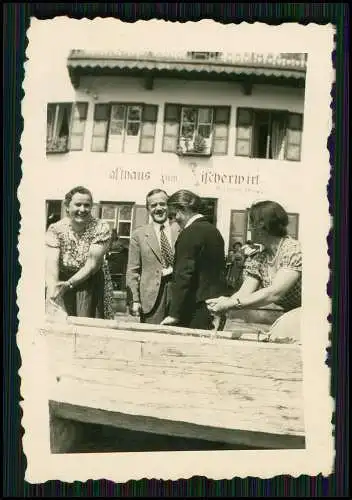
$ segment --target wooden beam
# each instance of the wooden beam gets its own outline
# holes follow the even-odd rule
[[[154,76],[152,75],[147,75],[144,79],[144,85],[146,90],[153,90],[154,86]]]
[[[74,88],[74,89],[78,89],[80,84],[80,76],[77,71],[78,70],[70,69],[69,70],[69,74],[71,82]]]
[[[245,81],[241,83],[242,90],[244,94],[245,95],[250,96],[248,95],[252,95],[252,91],[253,87],[252,82],[246,81]]]
[[[57,440],[53,444],[56,450],[62,450],[69,445],[65,444],[66,436],[71,436],[70,447],[73,447],[72,421],[109,426],[134,431],[192,439],[231,444],[236,448],[240,446],[261,449],[303,449],[305,445],[305,436],[284,435],[261,432],[255,432],[232,429],[217,428],[210,425],[204,426],[184,422],[155,418],[144,415],[143,416],[107,411],[101,409],[82,407],[75,405],[50,401],[50,411],[53,416],[51,434]],[[67,419],[67,430],[65,433],[65,419]],[[60,432],[54,427],[59,424]]]
[[[50,419],[50,445],[51,453],[71,453],[75,448],[75,446],[79,441],[81,437],[81,425],[61,417],[55,414],[55,410],[54,412],[49,405]]]
[[[118,320],[105,320],[92,318],[74,317],[68,317],[68,324],[46,323],[42,330],[48,332],[53,331],[70,332],[70,325],[80,327],[90,327],[98,329],[113,330],[135,332],[155,333],[173,335],[180,335],[190,337],[212,338],[213,337],[227,339],[238,339],[244,334],[252,334],[255,338],[262,332],[264,337],[266,337],[265,333],[269,330],[270,326],[266,325],[253,325],[239,321],[237,326],[233,321],[231,331],[219,331],[215,333],[207,330],[184,328],[184,327],[158,325],[128,322],[121,322]]]
[[[301,351],[298,345],[285,345],[197,336],[189,329],[183,329],[181,334],[158,334],[154,325],[152,331],[144,331],[145,325],[136,325],[132,330],[104,327],[104,320],[92,326],[89,320],[80,318],[78,322],[87,323],[87,327],[76,324],[52,324],[47,326],[46,337],[50,360],[48,376],[49,399],[61,404],[84,408],[93,424],[97,418],[94,410],[112,413],[115,425],[133,429],[136,421],[136,431],[142,421],[150,418],[152,432],[162,432],[178,435],[180,428],[188,428],[187,436],[192,437],[191,429],[196,429],[210,440],[219,439],[224,432],[228,436],[236,435],[236,442],[246,436],[244,443],[265,441],[261,446],[270,447],[271,438],[274,447],[279,446],[281,437],[283,443],[288,443],[295,438],[301,443],[304,436]],[[71,418],[69,413],[59,413],[60,418]],[[137,418],[131,423],[131,415]]]

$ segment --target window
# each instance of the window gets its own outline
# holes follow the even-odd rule
[[[134,207],[134,203],[124,203],[102,202],[100,205],[100,218],[108,224],[111,230],[118,238],[112,241],[110,249],[107,255],[107,261],[110,269],[114,290],[121,291],[126,289],[126,276],[128,257],[129,240],[131,235]]]
[[[213,198],[201,198],[201,205],[200,212],[208,221],[216,226],[217,218],[217,199]]]
[[[115,229],[119,238],[129,240],[131,232],[132,221],[133,215],[133,203],[116,203],[102,202],[100,205],[101,210],[100,217],[103,220],[109,225],[111,230]]]
[[[63,201],[61,200],[47,200],[46,203],[46,229],[52,224],[58,221],[62,218],[63,214]]]
[[[158,106],[154,105],[133,104],[111,103],[104,104],[96,104],[94,111],[94,121],[91,150],[95,152],[138,153],[153,153],[158,110]]]
[[[299,214],[290,213],[288,214],[289,222],[289,223],[287,227],[287,234],[293,238],[298,239],[299,233]]]
[[[47,153],[64,153],[70,151],[78,151],[83,149],[85,127],[87,118],[88,103],[78,102],[76,103],[49,103],[47,106],[47,138],[46,149]]]
[[[303,125],[303,114],[291,113],[283,111],[258,110],[243,108],[239,108],[237,114],[237,128],[236,149],[235,154],[239,156],[245,156],[255,158],[300,161],[301,157],[301,145]]]
[[[174,104],[165,104],[164,119],[163,152],[177,152],[180,154],[206,156],[213,154],[223,155],[227,154],[228,144],[228,136],[230,116],[230,107],[185,106]]]
[[[112,239],[111,245],[106,257],[110,270],[113,286],[115,291],[126,291],[126,277],[128,258],[129,243],[131,232],[135,229],[147,223],[148,219],[148,213],[145,206],[135,204],[131,202],[125,203],[101,202],[98,215],[101,219],[108,223],[112,231],[112,235],[116,235]]]
[[[230,225],[229,250],[233,245],[233,244],[237,242],[243,244],[250,239],[250,234],[248,230],[248,210],[231,210]]]

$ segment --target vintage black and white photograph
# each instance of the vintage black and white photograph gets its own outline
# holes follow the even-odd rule
[[[308,434],[314,425],[309,414],[311,384],[318,376],[311,354],[327,341],[327,334],[314,341],[330,310],[326,292],[327,262],[325,258],[329,216],[324,185],[328,180],[328,152],[314,150],[325,144],[329,133],[329,66],[321,85],[326,94],[320,126],[315,102],[311,108],[309,97],[325,95],[307,87],[310,63],[317,67],[331,55],[312,51],[312,37],[292,43],[275,43],[285,37],[271,26],[272,42],[260,43],[259,26],[232,27],[234,41],[240,30],[244,43],[231,43],[230,31],[225,25],[222,43],[215,37],[214,22],[178,24],[146,21],[128,25],[116,20],[82,21],[58,18],[48,21],[34,20],[30,29],[27,86],[33,90],[24,99],[22,215],[22,287],[32,289],[32,307],[23,306],[22,328],[35,332],[22,371],[35,357],[42,386],[40,428],[43,447],[56,464],[83,459],[106,461],[109,457],[171,455],[182,462],[182,452],[242,452],[244,457],[260,456],[268,472],[272,456],[272,474],[286,472],[280,453],[293,452],[291,465],[306,460],[301,453],[310,454]],[[326,399],[322,438],[330,424],[328,387],[317,388]],[[325,47],[332,48],[332,33],[322,31]],[[31,433],[24,423],[29,451]],[[35,412],[35,397],[27,414]],[[34,374],[27,387],[36,385]],[[250,36],[257,30],[257,44]],[[64,478],[56,467],[55,477]],[[322,79],[312,74],[312,83]]]

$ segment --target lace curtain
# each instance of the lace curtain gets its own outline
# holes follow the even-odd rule
[[[272,116],[271,144],[271,158],[279,160],[283,159],[284,151],[284,143],[286,132],[286,121],[284,115],[277,114]]]

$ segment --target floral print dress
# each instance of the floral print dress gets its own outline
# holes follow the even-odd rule
[[[109,242],[111,237],[111,232],[109,226],[104,222],[95,218],[91,218],[83,233],[76,233],[73,229],[69,218],[65,218],[49,226],[46,235],[46,246],[54,248],[59,248],[59,280],[66,281],[85,265],[91,245],[94,244],[105,244]],[[111,319],[114,317],[112,301],[113,297],[113,287],[109,270],[108,265],[104,259],[101,269],[84,282],[73,289],[66,292],[63,297],[65,307],[69,315],[89,317],[98,317],[106,319]]]
[[[244,280],[248,276],[252,276],[260,281],[261,287],[265,288],[271,285],[276,274],[280,268],[293,270],[299,272],[299,279],[294,285],[277,304],[283,308],[285,312],[289,311],[296,308],[301,307],[302,270],[302,256],[300,243],[296,240],[287,236],[282,239],[274,258],[270,259],[266,249],[247,258],[244,265],[243,276]]]

